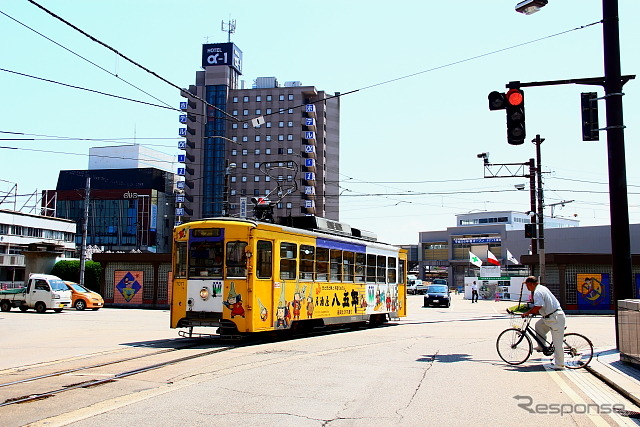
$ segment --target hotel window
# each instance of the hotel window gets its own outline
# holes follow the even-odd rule
[[[249,102],[249,98],[248,96],[244,96],[243,98],[243,102]]]
[[[234,156],[238,155],[237,154],[237,150],[236,149],[232,149],[231,151],[231,155]]]
[[[278,205],[276,205],[278,209],[282,209],[283,205],[280,201],[279,203],[276,204]]]
[[[292,203],[291,202],[287,202],[286,204],[286,208],[289,209],[293,208],[292,207]]]
[[[238,124],[237,123],[233,123],[232,125],[232,129],[236,129],[238,128]]]
[[[232,110],[232,114],[233,116],[237,116],[238,114],[238,110]]]
[[[278,154],[280,155],[284,154],[284,148],[278,148]]]
[[[260,176],[254,176],[254,182],[259,182],[260,180]]]
[[[248,129],[249,127],[248,123],[244,122],[246,123],[243,123],[243,129]]]
[[[232,141],[237,142],[237,136],[232,136]]]
[[[284,126],[284,122],[283,121],[279,121],[278,123],[278,127],[281,128],[285,127]]]
[[[256,109],[256,115],[261,115],[261,109]]]
[[[248,155],[248,151],[247,149],[243,149],[242,151],[242,155],[244,156]]]
[[[267,95],[266,97],[266,101],[272,101],[272,95]]]
[[[271,135],[267,135],[266,137],[265,135],[265,139],[268,143],[269,142],[271,141]]]
[[[289,161],[288,163],[287,161],[287,167],[292,168],[293,168],[293,162]]]
[[[285,97],[282,93],[280,96],[279,94],[279,99],[280,101],[284,101],[285,99]]]
[[[243,162],[241,167],[243,168],[241,169],[246,169],[248,168],[248,164],[247,162]]]
[[[233,103],[237,103],[238,102],[238,98],[239,97],[235,96],[233,98]]]
[[[237,181],[237,177],[235,176],[231,176],[231,182],[234,183]]]
[[[288,134],[287,136],[287,140],[289,141],[293,141],[293,136],[292,134]]]
[[[284,141],[284,135],[278,135],[278,141]]]
[[[245,116],[249,115],[249,110],[247,109],[243,109],[243,115]]]
[[[270,148],[266,148],[265,150],[265,154],[268,155],[272,154],[271,153],[271,149]]]
[[[247,178],[246,176],[242,176],[241,179],[242,182],[247,182]]]
[[[266,110],[266,114],[268,115],[272,113],[272,109],[271,108],[267,108]]]
[[[271,128],[272,127],[272,123],[271,122],[267,122],[266,125],[267,128]]]
[[[294,110],[290,108],[288,111],[288,114],[293,114]]]
[[[280,110],[279,108],[279,114],[284,114],[285,110],[286,109],[281,108]]]
[[[260,153],[260,149],[258,148],[254,150],[254,154],[257,155],[261,154]]]
[[[236,195],[236,191],[235,189],[231,189],[230,191],[230,195]]]
[[[293,176],[291,175],[287,175],[287,180],[288,182],[292,182],[293,180]]]
[[[254,162],[254,167],[255,169],[259,169],[260,165],[260,162]]]
[[[288,100],[291,101],[295,100],[294,99],[294,95],[293,94],[289,94],[288,96]]]
[[[294,123],[293,125],[293,121],[288,121],[288,127],[293,127]]]
[[[265,176],[265,182],[270,182],[271,178],[270,176]]]
[[[261,97],[262,96],[258,95],[256,97],[256,102],[261,102]]]
[[[255,142],[260,142],[260,135],[255,135]]]
[[[292,148],[288,148],[287,150],[287,154],[293,154],[293,150]]]
[[[243,136],[242,139],[243,142],[248,142],[248,136]]]

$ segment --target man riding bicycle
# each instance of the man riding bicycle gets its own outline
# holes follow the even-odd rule
[[[546,339],[547,334],[550,330],[555,351],[554,356],[554,370],[561,370],[565,369],[564,362],[563,342],[566,319],[563,311],[558,300],[547,287],[539,284],[536,276],[530,276],[525,279],[525,283],[529,291],[533,293],[533,307],[521,315],[524,317],[531,315],[540,314],[541,318],[536,322],[535,327],[536,333],[541,337]],[[535,350],[541,352],[542,348],[536,346]]]

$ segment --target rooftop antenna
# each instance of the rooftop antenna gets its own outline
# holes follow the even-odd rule
[[[221,31],[227,32],[228,34],[228,42],[232,41],[231,40],[231,34],[235,33],[236,25],[236,20],[232,20],[230,19],[229,21],[225,23],[226,22],[222,21],[221,26]]]

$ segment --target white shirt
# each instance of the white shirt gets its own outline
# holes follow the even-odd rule
[[[478,287],[476,283],[475,282],[471,285],[471,289],[474,291],[477,291],[478,289]]]
[[[560,303],[557,299],[548,288],[542,285],[538,284],[535,288],[533,298],[534,302],[534,306],[541,306],[540,312],[539,310],[540,315],[545,316],[550,314],[557,310],[561,309]]]

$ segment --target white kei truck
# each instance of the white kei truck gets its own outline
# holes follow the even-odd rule
[[[51,309],[56,312],[60,312],[66,307],[71,307],[71,292],[62,280],[56,276],[44,274],[30,274],[26,287],[6,290],[0,290],[0,311],[7,312],[16,307],[24,312],[31,308],[35,309],[36,312],[43,313],[47,310]]]

